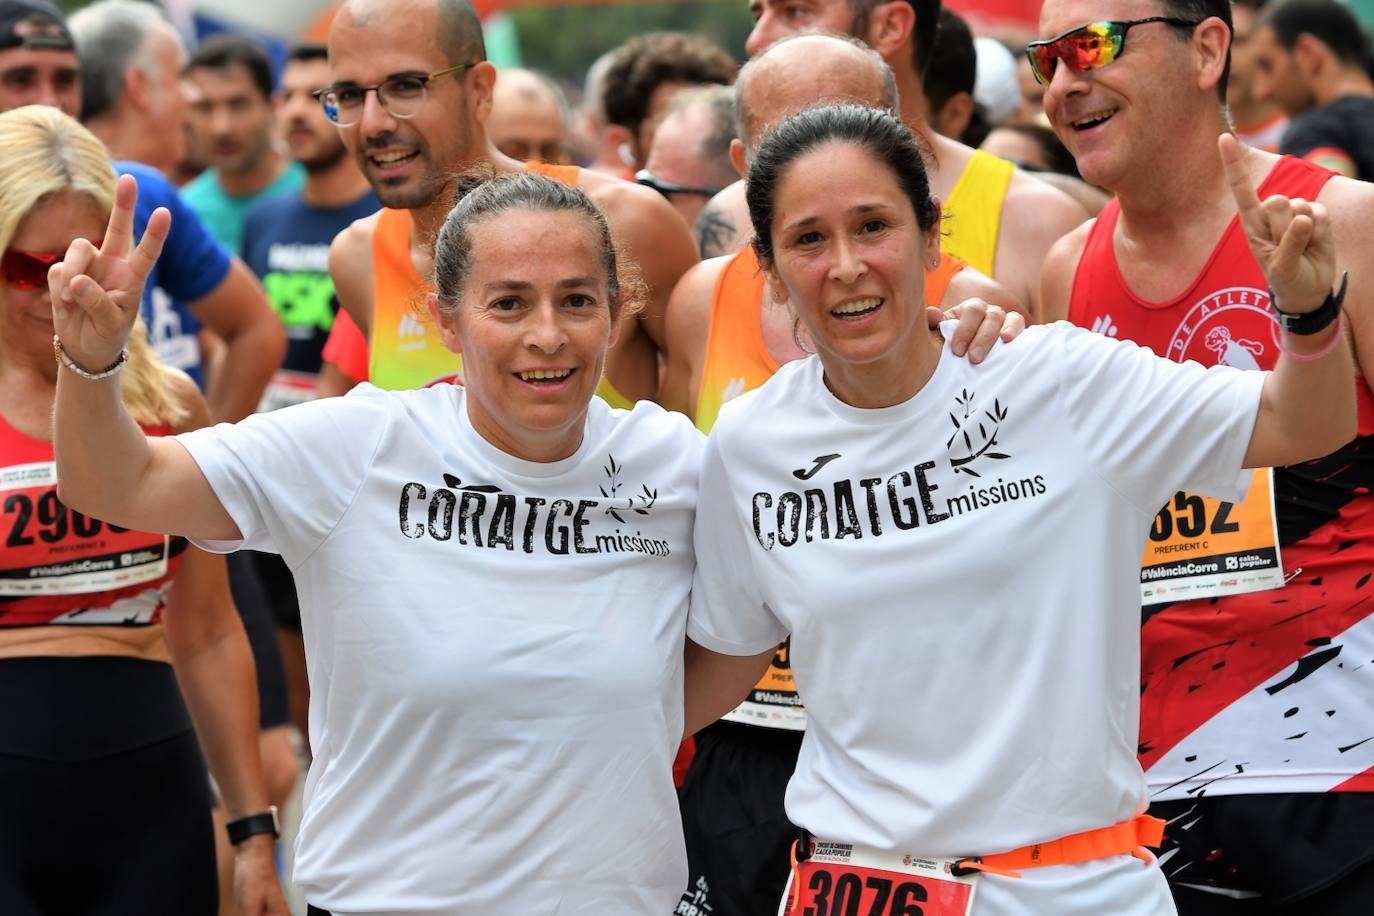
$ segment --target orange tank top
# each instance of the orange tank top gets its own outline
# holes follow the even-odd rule
[[[706,355],[694,414],[696,427],[709,434],[724,402],[763,385],[780,366],[767,350],[763,337],[762,314],[765,291],[765,276],[759,265],[752,246],[747,246],[731,258],[722,271],[713,289]],[[942,253],[939,266],[925,275],[925,298],[928,305],[939,306],[951,279],[966,265],[958,259]]]
[[[424,300],[433,287],[416,272],[410,257],[411,217],[408,210],[384,209],[380,213],[373,233],[373,312],[369,356],[369,381],[378,387],[391,390],[413,389],[443,382],[462,383],[462,359],[446,347],[425,313]],[[528,163],[526,169],[575,187],[579,184],[579,167]],[[603,377],[596,393],[614,407],[628,408],[633,405]]]

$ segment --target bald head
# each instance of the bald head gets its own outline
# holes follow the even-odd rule
[[[567,137],[570,115],[566,99],[557,85],[544,75],[522,68],[510,68],[499,71],[493,96],[492,111],[486,123],[486,133],[491,142],[505,154],[521,161],[535,160],[562,165],[568,161]]]
[[[900,105],[894,74],[880,56],[865,44],[847,36],[813,33],[782,39],[752,59],[740,72],[734,87],[739,136],[749,159],[766,129],[793,114],[821,103],[847,102],[897,111]]]
[[[435,22],[435,42],[452,66],[485,59],[486,55],[480,18],[471,3],[466,0],[346,0],[335,19],[336,26],[342,19],[345,24],[364,28],[382,21],[407,22],[418,32],[424,32],[418,27],[420,23]]]

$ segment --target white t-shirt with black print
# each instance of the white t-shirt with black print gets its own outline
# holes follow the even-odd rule
[[[886,409],[855,409],[829,392],[816,357],[786,365],[766,385],[726,405],[707,443],[695,539],[698,563],[687,635],[702,646],[735,656],[760,653],[792,635],[792,671],[811,716],[785,805],[790,819],[823,839],[936,857],[990,854],[1124,821],[1146,808],[1145,784],[1137,761],[1140,559],[1157,508],[1178,489],[1236,498],[1248,477],[1241,472],[1265,374],[1176,363],[1062,323],[1030,329],[976,367],[944,350],[931,380],[909,401]],[[1022,880],[987,879],[974,912],[1172,913],[1159,871],[1127,859],[1029,870]],[[1146,882],[1124,896],[1100,897],[1095,876],[1119,870]],[[1065,895],[1066,880],[1087,896]]]
[[[314,402],[179,436],[244,536],[237,546],[283,554],[299,588],[311,691],[310,738],[314,758],[306,783],[294,878],[313,905],[346,914],[536,913],[587,916],[667,913],[686,883],[685,854],[670,767],[682,733],[682,651],[693,562],[692,532],[702,439],[685,418],[646,403],[622,412],[592,399],[582,446],[566,461],[524,462],[490,445],[470,426],[460,386],[388,393],[364,384],[347,397]]]

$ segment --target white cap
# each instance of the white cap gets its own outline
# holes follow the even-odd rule
[[[1015,112],[1022,100],[1017,75],[1017,61],[1011,52],[999,41],[986,37],[976,37],[974,41],[976,56],[976,73],[974,100],[984,109],[992,126],[1000,125]]]

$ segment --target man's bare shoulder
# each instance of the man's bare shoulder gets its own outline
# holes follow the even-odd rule
[[[1336,229],[1340,230],[1342,223],[1354,225],[1374,226],[1374,183],[1340,176],[1335,176],[1328,181],[1318,196],[1318,201],[1324,204],[1337,222]],[[1361,240],[1366,246],[1369,240],[1367,236]]]
[[[1042,324],[1067,318],[1073,282],[1088,239],[1096,220],[1091,218],[1059,238],[1050,248],[1045,257],[1040,276],[1040,310],[1036,318]]]
[[[369,332],[371,322],[373,269],[373,242],[381,211],[355,221],[336,235],[329,248],[328,263],[330,275],[340,304],[352,318],[365,335]]]
[[[738,180],[712,197],[700,214],[693,229],[697,244],[703,258],[712,258],[737,252],[747,244],[753,233],[753,229],[746,198],[744,180]]]
[[[1018,169],[1013,172],[1004,203],[1004,214],[1010,215],[1014,226],[1028,239],[1040,239],[1044,248],[1088,219],[1090,215],[1086,208],[1067,193]]]
[[[331,256],[335,248],[350,255],[357,255],[371,248],[376,228],[379,223],[382,211],[380,210],[354,221],[337,234],[331,244]]]

